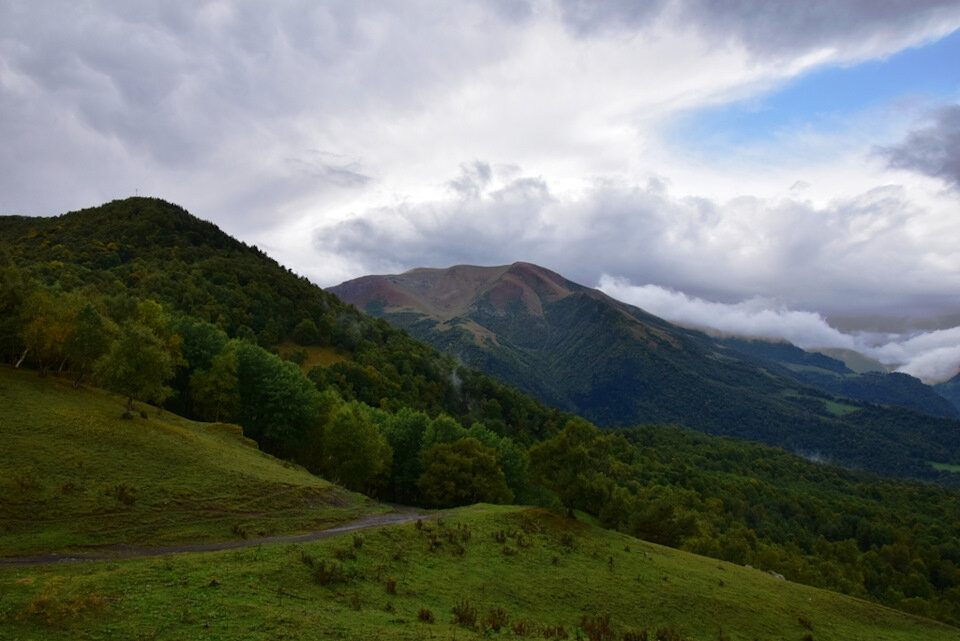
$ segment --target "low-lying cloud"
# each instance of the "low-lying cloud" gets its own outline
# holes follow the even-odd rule
[[[741,197],[725,201],[691,197],[674,197],[658,179],[641,186],[601,180],[580,191],[559,193],[543,177],[516,175],[481,162],[468,165],[450,183],[446,198],[361,211],[348,220],[317,226],[313,245],[320,258],[333,256],[354,262],[356,273],[393,272],[422,266],[443,267],[455,264],[506,264],[522,259],[541,264],[581,283],[595,284],[607,273],[638,283],[648,283],[726,303],[754,299],[778,301],[787,308],[813,310],[821,314],[928,315],[955,310],[960,257],[946,237],[960,237],[960,222],[914,205],[904,190],[895,186],[881,187],[821,206],[796,198]],[[322,284],[333,285],[320,274],[314,275]]]
[[[910,374],[930,383],[942,381],[954,376],[960,369],[960,327],[914,334],[844,333],[833,327],[818,313],[790,309],[770,299],[754,298],[736,303],[721,303],[707,300],[655,285],[634,285],[622,278],[603,275],[597,287],[613,298],[629,303],[672,322],[696,328],[715,330],[726,334],[775,340],[786,340],[804,349],[839,348],[854,350],[879,361],[891,369]]]

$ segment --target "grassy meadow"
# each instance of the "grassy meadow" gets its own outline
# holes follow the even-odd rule
[[[439,519],[367,530],[305,544],[272,544],[229,551],[122,561],[0,568],[0,637],[7,639],[461,639],[500,638],[716,640],[933,641],[958,638],[958,630],[858,600],[784,581],[766,573],[666,548],[536,509],[482,505],[449,511]]]
[[[124,400],[97,389],[74,389],[68,380],[0,366],[0,428],[5,442],[0,451],[0,557],[53,552],[80,551],[94,547],[122,544],[140,546],[221,540],[317,530],[382,508],[361,495],[350,492],[262,452],[232,424],[194,422],[140,403],[144,414],[127,421],[121,418]]]

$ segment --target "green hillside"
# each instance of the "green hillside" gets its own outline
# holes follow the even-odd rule
[[[642,423],[668,423],[778,446],[802,455],[880,474],[935,480],[945,484],[960,485],[960,477],[935,468],[929,463],[960,464],[960,426],[956,410],[922,382],[902,374],[853,374],[840,362],[820,354],[812,355],[787,344],[715,339],[702,333],[677,326],[536,265],[519,263],[498,267],[457,266],[445,269],[417,269],[398,275],[361,277],[330,289],[345,300],[383,318],[467,363],[541,400],[605,427],[626,427]],[[907,408],[879,406],[872,403],[903,405]]]
[[[95,389],[74,389],[68,380],[37,377],[36,373],[0,366],[0,422],[4,443],[0,455],[0,557],[38,553],[75,551],[120,544],[143,546],[189,541],[216,541],[319,529],[384,508],[260,451],[235,425],[196,422],[144,405],[145,418],[121,419],[122,399]]]
[[[786,576],[787,580],[830,589],[952,624],[960,621],[960,506],[954,490],[833,468],[770,447],[664,426],[635,426],[612,433],[534,401],[333,297],[174,205],[151,199],[130,199],[50,219],[0,218],[0,355],[28,372],[9,369],[7,422],[26,435],[8,455],[11,521],[10,545],[26,553],[103,545],[230,539],[309,529],[370,508],[326,494],[327,485],[307,471],[378,499],[428,507],[517,502],[557,510],[580,508],[610,530]],[[847,401],[803,386],[782,387],[774,364],[758,375],[756,363],[714,355],[741,368],[712,364],[725,382],[703,396],[668,374],[651,381],[672,392],[666,405],[709,419],[789,433],[782,408],[817,421],[809,436],[832,439],[868,460],[878,449],[862,448],[872,435],[891,458],[944,464],[956,441],[940,438],[953,422]],[[631,360],[613,333],[601,351],[592,351],[591,319],[607,319],[656,353],[679,352],[688,374],[704,357],[693,331],[677,339],[663,320],[637,325],[630,310],[612,308],[592,296],[564,296],[581,336],[568,335],[567,351]],[[280,469],[303,480],[304,490],[266,470],[259,481],[248,478],[255,466],[242,461],[222,472],[207,466],[193,435],[175,439],[181,450],[158,452],[151,430],[176,426],[202,438],[246,442],[223,423],[235,423],[266,452],[285,460]],[[534,310],[556,283],[515,278],[484,308],[489,316],[518,298]],[[93,417],[112,428],[73,434]],[[101,434],[124,436],[97,449]],[[146,451],[148,460],[140,462],[131,452]],[[107,396],[93,384],[124,395]],[[132,403],[132,419],[119,418]],[[249,447],[239,449],[273,463]],[[79,476],[94,465],[97,475]]]
[[[831,641],[934,641],[958,638],[960,630],[860,601],[778,579],[767,573],[674,550],[535,510],[481,505],[445,513],[441,520],[376,529],[314,543],[265,546],[227,552],[183,555],[125,562],[0,569],[0,634],[6,638],[53,639],[143,638],[160,639],[424,639],[525,638],[693,641],[776,639]]]

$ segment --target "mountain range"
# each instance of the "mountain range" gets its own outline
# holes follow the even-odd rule
[[[675,325],[537,265],[521,262],[494,268],[461,265],[445,269],[418,268],[402,274],[361,277],[328,289],[341,299],[410,332],[462,361],[551,405],[583,416],[600,425],[611,427],[648,423],[673,423],[708,432],[768,443],[802,454],[876,472],[928,478],[938,475],[930,464],[957,460],[960,450],[954,443],[960,432],[956,406],[908,374],[856,373],[835,357],[804,351],[790,344],[735,338],[719,338]]]

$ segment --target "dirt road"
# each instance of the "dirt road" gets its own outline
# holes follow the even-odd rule
[[[29,566],[62,563],[117,560],[150,557],[186,553],[194,553],[235,549],[271,543],[291,543],[312,541],[331,537],[347,532],[415,521],[419,519],[434,519],[440,517],[439,513],[425,514],[415,510],[400,510],[395,512],[371,515],[334,527],[298,535],[276,536],[209,543],[143,548],[122,545],[103,548],[103,552],[88,554],[48,554],[33,556],[0,558],[0,566]]]

